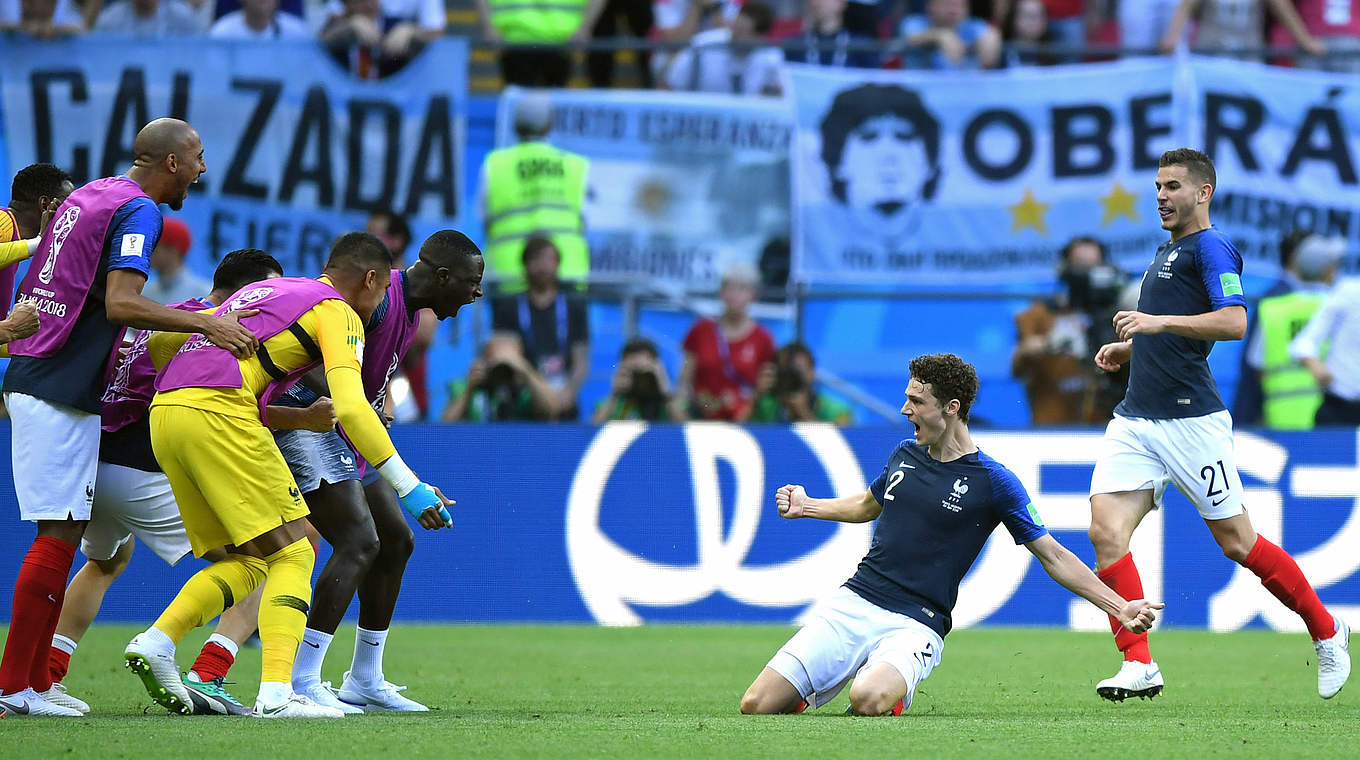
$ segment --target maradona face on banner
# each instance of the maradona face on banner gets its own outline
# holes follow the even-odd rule
[[[823,493],[853,493],[867,488],[857,457],[836,427],[811,424],[761,432],[788,440],[764,448],[746,428],[714,422],[652,428],[644,423],[621,422],[602,427],[582,457],[569,493],[566,523],[568,558],[579,592],[596,621],[608,625],[630,625],[671,620],[733,619],[787,622],[801,614],[809,604],[844,583],[868,548],[872,526],[779,520],[773,506],[773,490],[785,482],[798,482]],[[779,451],[779,459],[767,459],[765,451]]]

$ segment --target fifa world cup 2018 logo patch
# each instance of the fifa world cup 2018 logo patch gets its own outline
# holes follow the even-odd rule
[[[82,209],[76,205],[70,205],[52,225],[53,240],[49,256],[39,273],[38,278],[44,285],[51,284],[54,274],[57,260],[65,241],[74,227]]]
[[[952,493],[947,496],[941,503],[942,507],[953,512],[957,512],[961,511],[961,498],[969,491],[969,487],[966,482],[968,478],[964,477],[955,480],[952,487]]]

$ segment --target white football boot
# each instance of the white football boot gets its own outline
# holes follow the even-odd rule
[[[340,700],[368,711],[426,712],[427,707],[400,694],[407,687],[395,685],[385,680],[378,684],[365,684],[351,677],[351,671],[346,671],[340,688],[337,693]]]
[[[257,700],[252,716],[260,718],[343,718],[345,714],[338,709],[319,704],[302,694],[294,693],[284,702],[275,706],[266,706],[261,702]]]
[[[1143,699],[1150,699],[1162,693],[1165,684],[1159,667],[1155,662],[1146,664],[1133,661],[1124,661],[1117,675],[1098,682],[1096,689],[1098,695],[1108,700],[1120,702],[1132,697]]]
[[[48,700],[30,687],[13,694],[0,696],[0,716],[27,716],[82,717],[82,713],[75,709],[56,704]]]
[[[124,654],[126,666],[140,678],[147,692],[155,702],[175,714],[190,715],[194,712],[188,690],[183,686],[175,657],[175,648],[166,635],[154,629],[149,629],[130,640]]]
[[[64,686],[60,683],[54,683],[48,690],[40,695],[54,704],[76,710],[83,715],[88,714],[90,710],[89,704],[69,694]]]
[[[303,695],[317,704],[336,709],[347,715],[354,714],[363,714],[364,710],[358,706],[346,703],[337,698],[335,692],[331,687],[331,682],[314,682],[303,684],[293,683],[295,693]]]
[[[1318,692],[1323,699],[1330,699],[1338,693],[1347,681],[1351,668],[1348,646],[1349,628],[1344,620],[1334,616],[1337,631],[1331,638],[1314,642],[1318,666]]]

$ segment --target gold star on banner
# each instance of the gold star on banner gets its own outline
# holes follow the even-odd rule
[[[1137,195],[1124,189],[1121,183],[1116,181],[1109,193],[1101,198],[1101,203],[1103,207],[1102,227],[1107,227],[1116,219],[1121,216],[1125,216],[1137,223],[1139,217],[1135,204]]]
[[[1015,233],[1026,227],[1032,227],[1045,237],[1048,233],[1045,216],[1050,205],[1037,201],[1031,189],[1026,189],[1023,197],[1020,202],[1009,207],[1012,218],[1011,232]]]

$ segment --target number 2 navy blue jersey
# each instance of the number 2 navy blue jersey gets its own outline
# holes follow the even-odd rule
[[[958,586],[998,524],[1004,524],[1017,544],[1027,543],[1048,534],[1021,482],[1008,469],[981,451],[944,463],[931,458],[927,447],[909,438],[898,445],[869,491],[882,506],[869,551],[845,586],[876,606],[916,619],[944,637],[952,627],[951,613],[957,598]]]
[[[1198,315],[1233,305],[1247,306],[1241,285],[1242,258],[1228,238],[1216,228],[1212,227],[1160,246],[1143,278],[1137,310],[1150,315]],[[1215,341],[1191,338],[1165,332],[1153,335],[1135,334],[1127,394],[1114,411],[1122,416],[1160,419],[1202,416],[1225,409],[1206,361]]]

